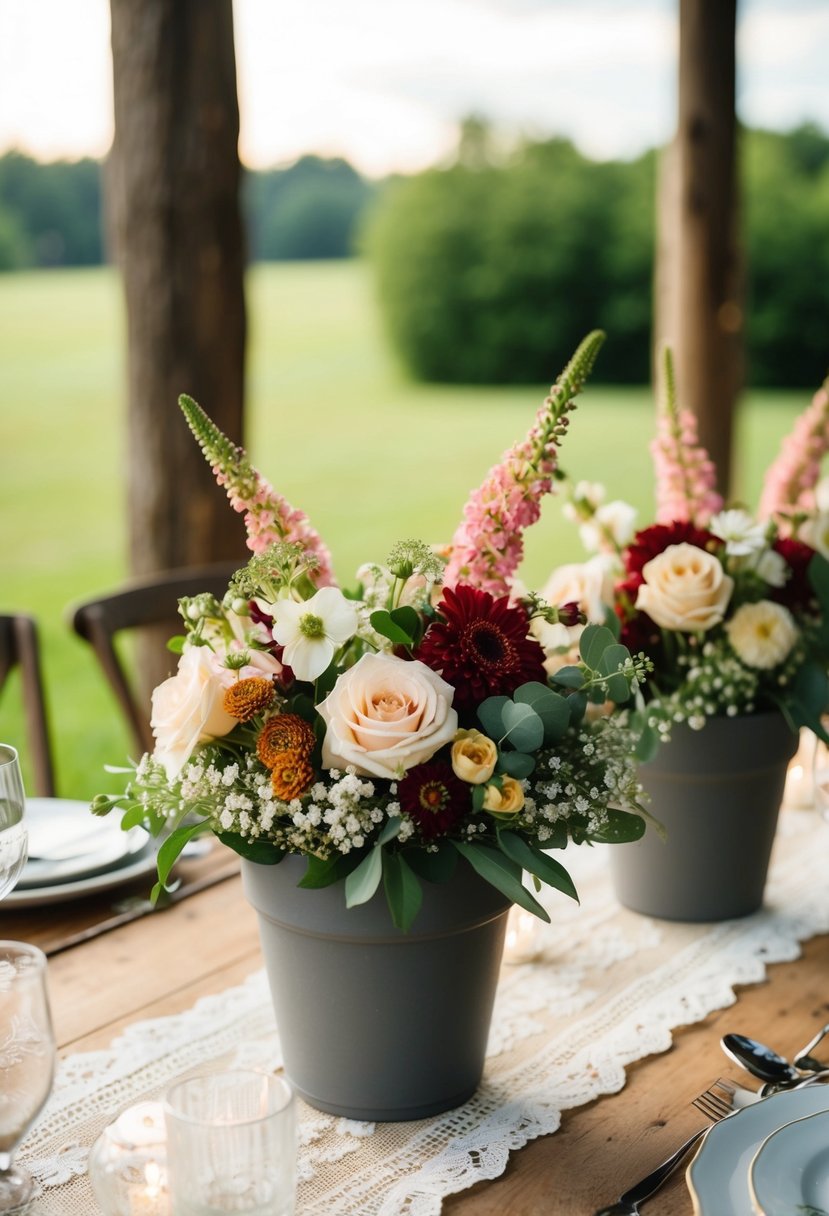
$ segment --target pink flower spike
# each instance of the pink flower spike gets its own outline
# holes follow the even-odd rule
[[[593,331],[582,342],[538,411],[535,423],[523,440],[504,454],[501,463],[491,469],[482,485],[471,494],[452,542],[450,559],[444,576],[445,586],[452,587],[461,582],[499,596],[508,595],[512,580],[523,556],[523,530],[539,518],[541,497],[551,491],[557,464],[558,446],[566,431],[569,420],[567,415],[575,406],[574,399],[589,375],[605,336],[602,331]]]
[[[192,398],[182,394],[179,403],[193,433],[211,467],[218,484],[223,487],[234,510],[244,514],[248,548],[259,554],[274,542],[285,541],[300,544],[306,553],[316,558],[318,564],[308,575],[317,587],[335,583],[329,551],[303,512],[292,507],[262,476],[251,464],[244,450],[233,444],[219,429]]]
[[[767,471],[759,508],[759,517],[766,520],[781,513],[794,515],[812,511],[816,508],[815,487],[820,479],[822,459],[829,449],[829,377],[815,394],[810,405],[798,418],[792,431],[783,441],[779,454]],[[791,531],[791,525],[781,520],[781,531]]]
[[[657,434],[650,447],[654,465],[657,510],[656,522],[666,524],[674,521],[689,522],[700,528],[706,527],[711,518],[723,508],[723,499],[716,490],[716,469],[707,452],[699,443],[696,417],[692,412],[678,409],[672,355],[666,348],[664,358],[666,390],[665,406],[660,410],[657,425]]]

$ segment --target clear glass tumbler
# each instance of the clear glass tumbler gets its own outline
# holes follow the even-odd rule
[[[225,1213],[242,1213],[246,1216],[293,1216],[295,1205],[296,1168],[296,1121],[294,1095],[285,1080],[257,1071],[237,1070],[196,1075],[177,1082],[168,1092],[165,1104],[168,1176],[173,1216],[218,1216]]]
[[[17,751],[8,744],[0,743],[0,899],[13,889],[26,862],[28,850],[28,837],[24,819],[25,797]]]
[[[30,1174],[14,1163],[14,1153],[45,1104],[51,1090],[56,1052],[46,985],[46,958],[42,951],[32,945],[11,941],[0,941],[0,1214],[24,1209],[36,1192],[36,1185]]]

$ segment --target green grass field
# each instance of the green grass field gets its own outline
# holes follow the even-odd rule
[[[382,560],[395,540],[411,535],[434,541],[450,539],[468,494],[508,445],[525,432],[548,387],[505,389],[413,385],[385,346],[367,267],[354,262],[270,265],[251,270],[248,287],[250,321],[248,446],[255,462],[288,499],[307,512],[334,552],[339,578],[348,583],[360,561]],[[64,622],[65,607],[73,600],[112,587],[124,576],[124,318],[115,272],[105,269],[0,275],[0,416],[2,420],[2,553],[0,610],[24,610],[38,617],[45,645],[45,671],[61,795],[83,799],[109,786],[102,764],[121,762],[128,744],[109,693],[86,647],[72,636]],[[652,499],[649,453],[654,411],[649,390],[599,387],[585,391],[563,450],[562,463],[575,477],[605,482],[611,495],[634,502],[647,521]],[[807,397],[799,393],[757,393],[745,402],[739,415],[737,493],[755,503],[764,469]],[[578,539],[553,499],[529,536],[523,579],[538,586],[554,565],[581,557]],[[25,749],[16,679],[0,700],[0,737]],[[569,350],[549,370],[553,380]]]

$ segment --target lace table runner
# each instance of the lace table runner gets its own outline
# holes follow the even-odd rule
[[[492,1026],[484,1082],[475,1097],[458,1110],[429,1120],[402,1124],[358,1123],[318,1113],[300,1102],[300,1178],[296,1216],[436,1216],[446,1195],[503,1173],[510,1152],[559,1127],[561,1112],[622,1088],[627,1064],[670,1047],[672,1028],[694,1022],[734,1002],[733,985],[761,981],[767,963],[797,958],[800,941],[829,930],[825,877],[826,826],[812,813],[790,810],[781,816],[765,909],[749,919],[700,926],[659,922],[618,908],[608,883],[605,848],[569,850],[566,859],[579,887],[581,907],[552,892],[546,900],[554,922],[532,931],[536,957],[503,968]],[[85,1172],[88,1147],[121,1107],[162,1092],[174,1076],[207,1063],[279,1067],[280,1049],[263,972],[234,989],[204,999],[184,1014],[134,1024],[105,1051],[75,1054],[63,1060],[49,1106],[22,1148],[21,1158],[37,1175],[44,1189],[32,1216],[91,1216],[98,1213]]]

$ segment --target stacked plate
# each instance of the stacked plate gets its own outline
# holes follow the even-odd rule
[[[0,904],[0,914],[4,908],[32,907],[75,899],[119,886],[139,877],[152,875],[156,865],[156,845],[141,827],[123,831],[117,816],[98,818],[92,815],[88,803],[55,798],[27,798],[24,818],[28,833],[29,858],[14,889]]]
[[[785,1091],[744,1108],[711,1127],[686,1174],[696,1216],[816,1216],[829,1216],[829,1085],[817,1084],[800,1089]]]

